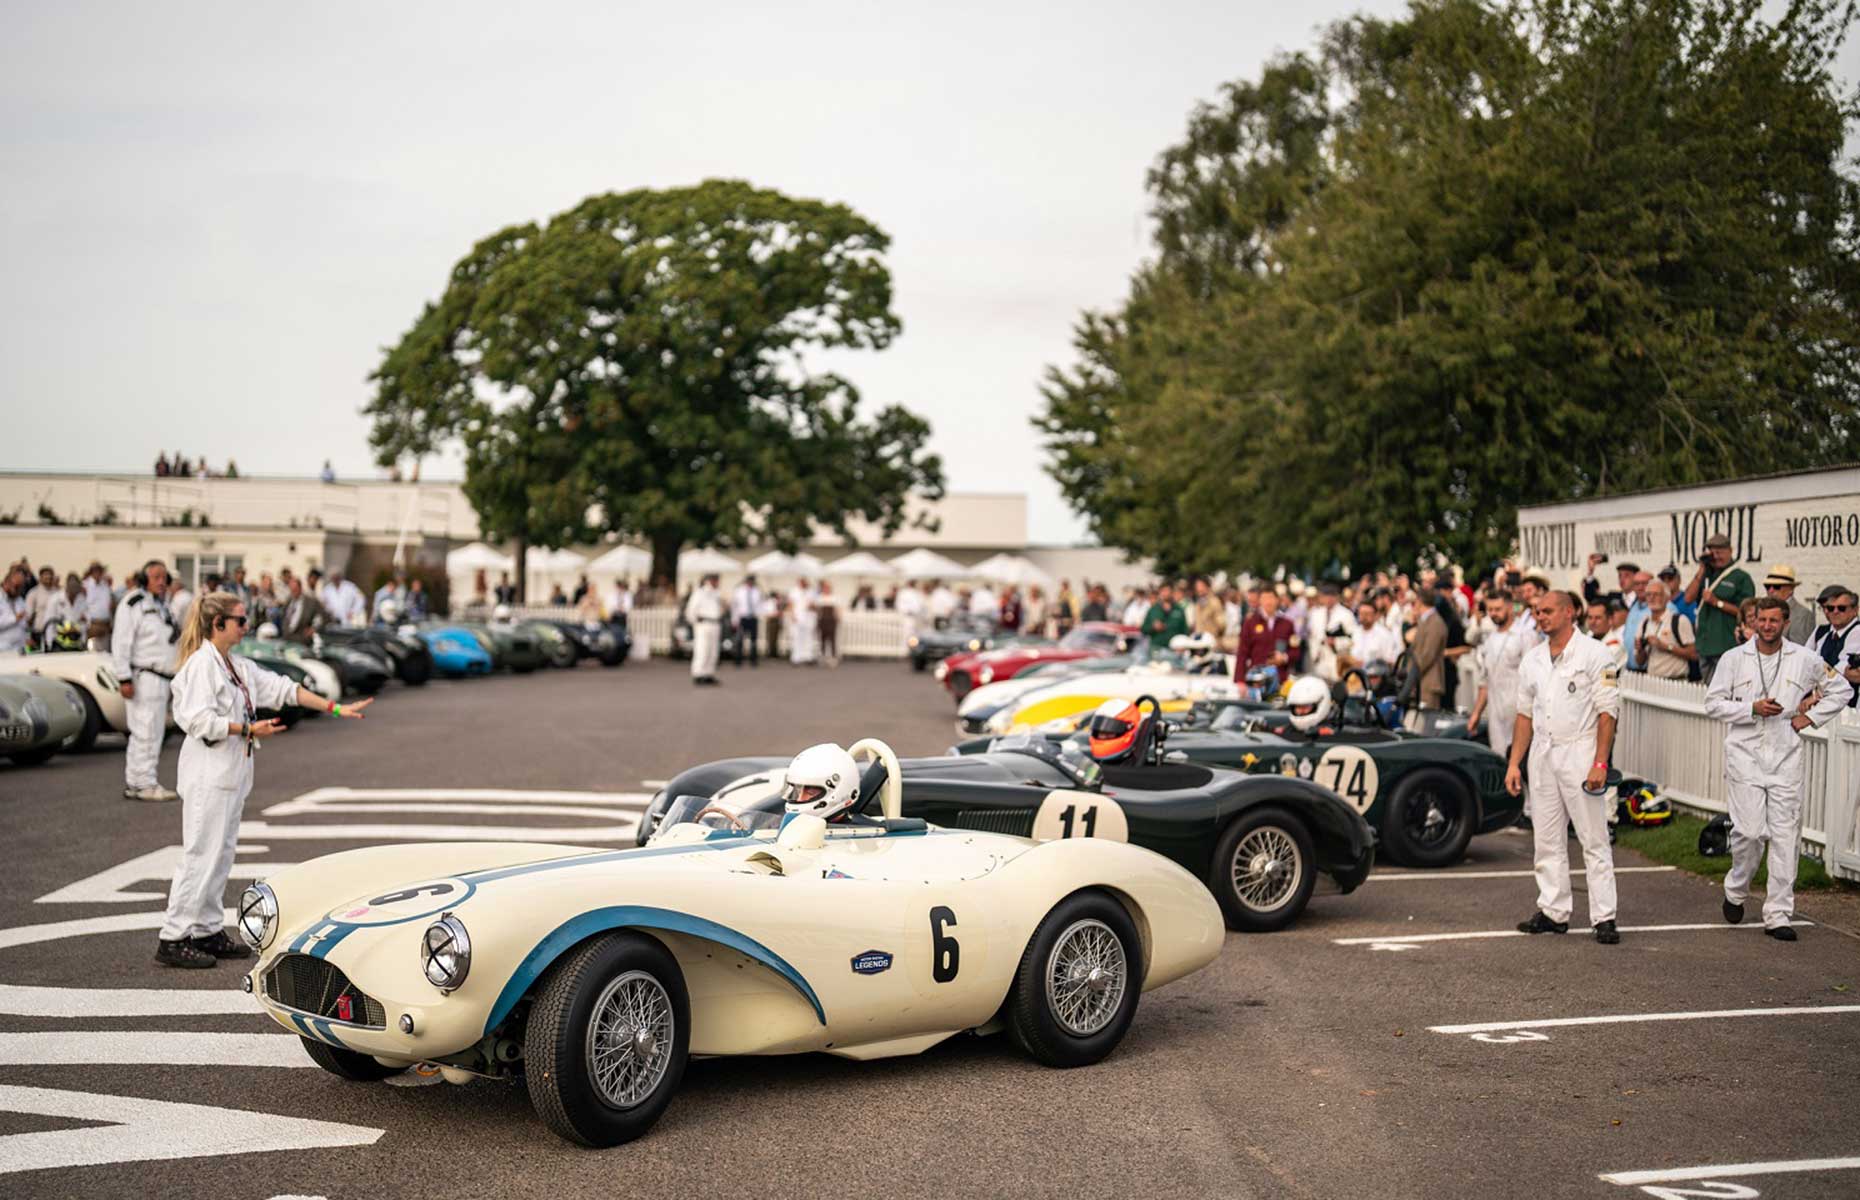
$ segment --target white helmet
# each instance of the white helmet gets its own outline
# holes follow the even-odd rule
[[[382,623],[393,624],[398,621],[401,611],[401,607],[398,601],[391,597],[386,597],[378,604],[376,612],[376,619]]]
[[[1286,705],[1290,713],[1291,724],[1300,731],[1309,732],[1317,728],[1331,713],[1332,701],[1329,687],[1320,677],[1307,675],[1296,680],[1287,693]]]
[[[503,624],[511,621],[511,610],[508,604],[498,603],[493,610],[492,618],[495,623]]]
[[[267,621],[258,626],[255,636],[262,641],[268,641],[277,640],[280,636],[280,629],[275,623]]]
[[[823,743],[808,748],[796,755],[787,768],[782,793],[788,813],[805,813],[829,820],[849,809],[857,801],[859,790],[859,774],[854,759],[844,748],[832,743]]]

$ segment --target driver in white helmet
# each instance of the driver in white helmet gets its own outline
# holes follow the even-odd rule
[[[1286,707],[1290,715],[1290,723],[1298,731],[1314,736],[1329,731],[1325,724],[1333,709],[1331,688],[1321,677],[1306,674],[1293,683],[1286,696]]]
[[[510,606],[506,603],[498,603],[492,611],[492,623],[498,625],[506,625],[513,623],[513,614]]]
[[[832,743],[822,743],[808,748],[796,755],[786,770],[782,794],[787,814],[811,814],[833,824],[866,824],[865,819],[851,812],[860,795],[860,775],[854,759],[844,748]]]

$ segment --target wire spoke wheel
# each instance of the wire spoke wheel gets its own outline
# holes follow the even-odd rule
[[[1119,1012],[1129,981],[1128,965],[1122,942],[1109,926],[1093,917],[1071,923],[1059,936],[1048,959],[1045,982],[1048,1005],[1056,1022],[1074,1036],[1088,1037],[1106,1028]]]
[[[660,982],[647,972],[632,969],[610,981],[595,1001],[589,1023],[586,1052],[589,1078],[601,1098],[610,1106],[622,1109],[633,1107],[650,1095],[664,1077],[673,1054],[673,1010],[670,997]]]
[[[1273,910],[1287,903],[1296,893],[1304,870],[1303,855],[1293,838],[1277,826],[1265,825],[1250,831],[1237,843],[1232,861],[1232,884],[1236,897],[1249,908],[1263,912]]]
[[[1458,809],[1453,800],[1430,788],[1419,793],[1407,808],[1404,814],[1408,834],[1418,848],[1431,849],[1451,841],[1457,834]]]

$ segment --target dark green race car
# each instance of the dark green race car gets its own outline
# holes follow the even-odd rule
[[[1267,932],[1290,924],[1309,902],[1319,875],[1329,876],[1341,892],[1351,892],[1366,879],[1373,861],[1373,835],[1356,811],[1324,788],[1303,778],[1261,778],[1187,762],[1141,760],[1105,767],[1074,748],[1040,736],[997,739],[993,752],[902,760],[903,814],[949,829],[966,829],[1046,840],[1088,835],[1144,846],[1180,864],[1205,882],[1219,903],[1230,929]],[[654,797],[641,823],[639,842],[644,846],[663,814],[679,799],[696,796],[733,811],[779,811],[779,775],[788,759],[759,757],[722,760],[683,771]],[[868,782],[856,811],[876,807],[878,790]]]

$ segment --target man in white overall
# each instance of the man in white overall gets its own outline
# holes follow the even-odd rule
[[[163,562],[156,560],[148,562],[116,609],[111,632],[111,664],[126,705],[128,741],[125,764],[125,799],[165,803],[179,798],[177,793],[160,785],[157,774],[168,713],[177,629],[165,599],[169,578]]]
[[[1573,905],[1565,824],[1573,825],[1583,851],[1593,934],[1599,944],[1618,944],[1615,881],[1607,818],[1613,803],[1606,790],[1608,764],[1615,732],[1618,705],[1617,672],[1612,656],[1597,641],[1575,630],[1576,600],[1569,592],[1547,591],[1535,601],[1536,625],[1546,638],[1526,652],[1520,665],[1515,728],[1505,785],[1514,797],[1523,789],[1521,765],[1528,751],[1538,909],[1517,927],[1522,933],[1566,933]]]
[[[1723,914],[1731,924],[1740,923],[1761,852],[1760,840],[1768,838],[1768,891],[1762,908],[1766,934],[1781,941],[1798,939],[1791,923],[1801,826],[1806,757],[1801,748],[1804,732],[1835,718],[1846,707],[1853,688],[1841,672],[1807,647],[1784,639],[1790,616],[1787,602],[1776,596],[1758,598],[1753,619],[1755,637],[1724,652],[1707,690],[1706,713],[1727,723],[1724,771],[1732,827],[1729,840],[1733,865],[1724,880]]]
[[[687,600],[684,616],[692,628],[692,649],[691,676],[695,685],[716,685],[720,682],[716,675],[720,655],[722,624],[725,608],[718,589],[718,575],[705,575]]]

